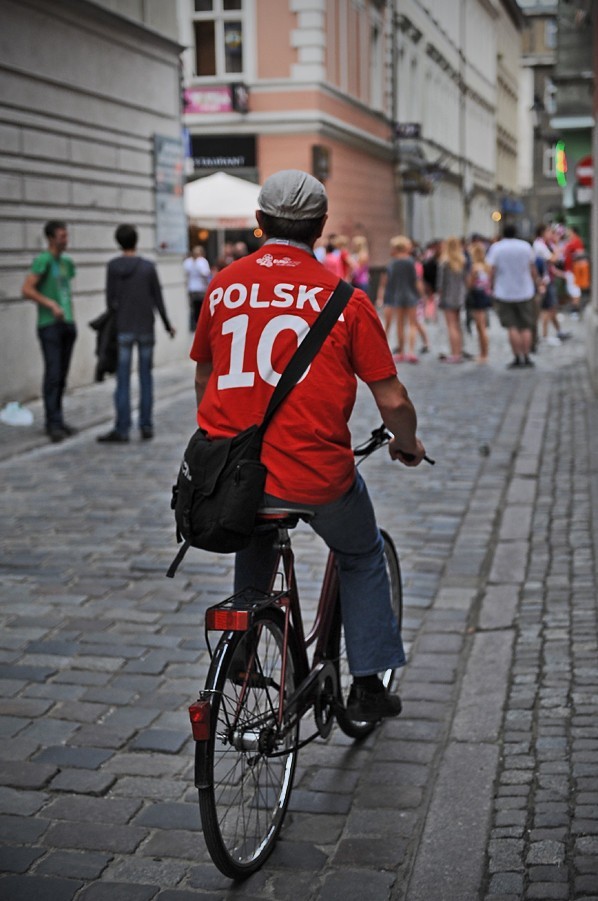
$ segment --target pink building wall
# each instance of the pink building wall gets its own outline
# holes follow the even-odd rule
[[[290,44],[290,34],[296,23],[296,16],[289,8],[290,4],[282,3],[278,0],[260,0],[256,5],[256,30],[260,50],[257,60],[257,75],[259,79],[290,78],[290,66],[297,61],[297,52]]]
[[[342,143],[313,134],[270,135],[260,138],[258,145],[258,155],[260,174],[262,180],[277,170],[287,168],[298,168],[311,171],[312,144],[324,144],[331,152],[331,174],[325,185],[329,200],[329,217],[324,234],[341,233],[351,236],[359,234],[367,236],[373,265],[382,265],[387,262],[389,238],[399,232],[399,222],[396,214],[394,185],[392,168],[387,160],[378,159]]]

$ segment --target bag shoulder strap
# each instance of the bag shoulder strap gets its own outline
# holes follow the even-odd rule
[[[303,340],[294,353],[282,374],[271,397],[262,422],[259,430],[264,433],[275,411],[304,373],[313,360],[344,309],[353,293],[353,287],[345,281],[340,279],[334,291]]]
[[[175,557],[171,563],[166,573],[166,577],[170,578],[174,578],[176,571],[186,554],[190,546],[190,542],[188,540],[184,540]],[[181,541],[181,537],[177,531],[177,541]]]

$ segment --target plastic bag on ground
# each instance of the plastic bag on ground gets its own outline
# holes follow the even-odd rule
[[[33,414],[28,408],[24,407],[18,402],[9,402],[4,406],[0,412],[0,421],[8,425],[17,426],[32,426],[34,419]]]

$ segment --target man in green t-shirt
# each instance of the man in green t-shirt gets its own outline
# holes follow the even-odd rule
[[[68,233],[66,223],[58,220],[52,220],[46,223],[44,232],[48,242],[48,250],[35,258],[23,285],[22,292],[24,297],[36,302],[38,311],[37,329],[44,360],[43,394],[45,411],[45,429],[51,441],[57,442],[74,433],[75,429],[63,421],[62,400],[77,332],[73,317],[70,283],[75,274],[75,267],[72,259],[64,253],[68,243]]]

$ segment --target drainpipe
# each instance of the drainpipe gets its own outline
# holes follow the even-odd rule
[[[467,235],[469,224],[470,204],[468,170],[466,155],[466,82],[465,77],[466,73],[465,64],[466,35],[465,26],[466,0],[460,0],[459,9],[459,89],[460,93],[459,100],[459,153],[462,199],[463,235]]]

